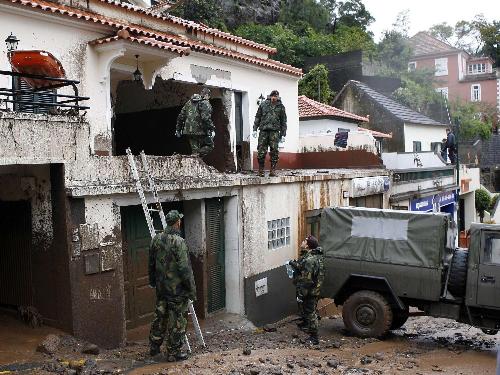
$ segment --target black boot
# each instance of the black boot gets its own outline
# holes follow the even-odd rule
[[[168,362],[173,362],[186,360],[188,358],[188,354],[185,352],[184,352],[181,351],[174,354],[169,355],[168,358]]]
[[[264,163],[259,163],[259,165],[258,176],[263,177],[264,177]]]
[[[150,347],[150,352],[149,352],[151,357],[153,357],[160,353],[160,347],[157,345],[155,345],[151,344]]]
[[[306,344],[311,345],[317,345],[319,344],[319,340],[317,334],[311,334],[306,341]]]
[[[276,164],[278,163],[273,163],[272,162],[270,171],[269,176],[271,177],[275,177],[276,175],[275,171],[276,169]]]

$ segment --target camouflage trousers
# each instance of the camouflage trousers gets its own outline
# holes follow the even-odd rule
[[[196,154],[203,158],[211,152],[214,148],[214,142],[212,137],[205,135],[188,135],[188,138],[191,149],[191,154]]]
[[[154,319],[151,326],[149,340],[151,346],[155,346],[159,348],[165,339],[167,352],[170,355],[178,353],[182,347],[184,342],[184,337],[186,332],[187,322],[186,315],[188,307],[188,299],[173,300],[169,300],[162,298],[157,298]]]
[[[317,311],[318,297],[304,297],[302,305],[305,327],[310,334],[317,337],[318,331],[318,318]]]
[[[258,146],[257,148],[258,152],[257,157],[259,165],[263,165],[265,161],[266,154],[269,147],[270,151],[270,157],[272,165],[277,165],[279,158],[279,148],[280,132],[278,131],[264,130],[259,132],[258,142]]]

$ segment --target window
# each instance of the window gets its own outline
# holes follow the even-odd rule
[[[448,58],[437,58],[439,59],[435,59],[435,76],[443,76],[448,75]]]
[[[284,218],[273,220],[267,221],[268,227],[268,249],[272,250],[280,248],[290,244],[290,237],[291,233],[290,228],[290,217],[286,217],[288,218]]]
[[[431,150],[435,152],[435,153],[439,153],[441,150],[441,142],[431,142]]]
[[[481,101],[481,88],[480,84],[474,84],[472,85],[471,86],[471,101],[476,102]]]
[[[408,65],[408,71],[411,72],[416,70],[417,64],[416,62],[409,62]]]
[[[413,141],[413,152],[420,152],[421,150],[421,142],[419,141]]]
[[[485,238],[484,259],[483,263],[495,264],[500,265],[500,237],[496,234],[488,233]]]
[[[471,74],[477,74],[486,73],[486,64],[484,63],[478,63],[476,64],[469,64],[468,67],[468,73]]]
[[[383,194],[375,194],[377,195],[373,195],[351,198],[349,200],[349,205],[352,206],[356,207],[377,208],[383,208]]]
[[[448,99],[448,87],[443,87],[441,88],[435,88],[436,92],[440,93],[447,101]]]

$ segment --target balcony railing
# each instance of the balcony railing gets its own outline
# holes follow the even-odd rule
[[[10,111],[34,113],[46,113],[58,115],[78,115],[82,111],[90,108],[83,104],[90,97],[83,97],[79,95],[77,85],[79,81],[64,79],[66,78],[55,78],[38,75],[28,74],[21,74],[16,72],[6,71],[0,71],[0,75],[11,76],[11,88],[6,88],[0,87],[0,111]],[[23,78],[34,79],[50,82],[49,86],[34,89],[29,86]],[[57,90],[66,87],[71,87],[73,90],[73,95],[63,94],[57,92]]]

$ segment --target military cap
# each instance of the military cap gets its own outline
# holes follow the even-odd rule
[[[171,210],[167,213],[166,217],[166,221],[168,225],[172,225],[174,224],[184,216],[183,214],[178,212],[177,210]]]
[[[279,97],[279,93],[278,90],[272,90],[270,94],[270,96],[275,96]]]

